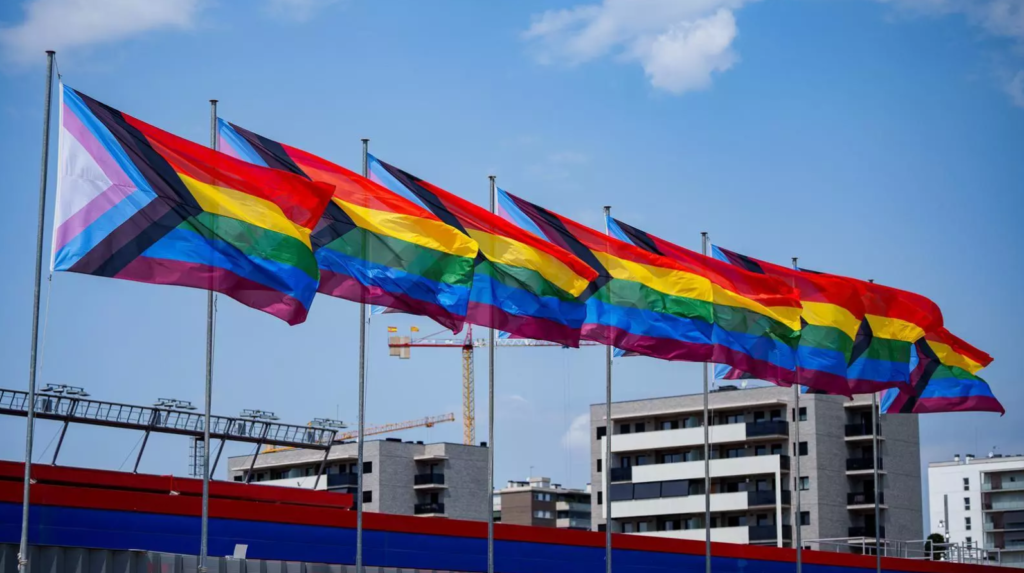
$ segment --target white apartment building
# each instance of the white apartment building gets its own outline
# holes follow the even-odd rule
[[[1024,567],[1024,455],[1006,456],[991,454],[985,458],[976,458],[970,454],[962,456],[956,455],[952,461],[929,463],[929,487],[930,527],[932,532],[948,535],[949,542],[972,545],[989,551],[989,558],[1006,566]]]
[[[880,534],[884,540],[921,540],[921,479],[917,415],[908,414],[880,416],[878,462],[872,456],[871,396],[850,400],[837,396],[804,394],[795,409],[793,390],[774,386],[746,389],[725,386],[710,394],[710,523],[705,524],[705,469],[703,459],[702,394],[612,403],[611,461],[605,458],[604,446],[608,431],[604,404],[591,405],[591,482],[594,489],[592,519],[596,529],[604,529],[609,505],[613,531],[703,541],[707,525],[713,541],[792,547],[798,525],[803,540],[850,538],[869,541],[874,539],[874,466],[879,463]],[[610,468],[610,495],[604,494],[604,469]],[[796,514],[796,494],[800,494],[801,510]],[[800,459],[800,476],[796,475],[796,457]],[[799,441],[795,440],[797,424],[801,428]]]

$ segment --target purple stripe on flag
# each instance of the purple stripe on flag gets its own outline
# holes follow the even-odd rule
[[[136,190],[134,186],[126,186],[115,183],[91,200],[87,204],[65,220],[58,228],[55,234],[55,242],[53,247],[55,251],[59,250],[105,213]]]

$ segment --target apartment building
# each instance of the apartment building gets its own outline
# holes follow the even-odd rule
[[[987,458],[977,459],[971,454],[954,456],[952,461],[930,463],[928,468],[929,480],[929,506],[932,531],[946,535],[951,543],[960,543],[987,550],[989,559],[1005,565],[1024,568],[1024,455],[1004,456],[991,453]]]
[[[836,396],[802,394],[799,410],[795,410],[793,390],[773,386],[746,389],[724,386],[710,394],[710,525],[712,541],[792,547],[795,527],[799,524],[803,540],[851,538],[874,538],[874,489],[870,395],[852,401]],[[611,460],[604,459],[604,441],[608,433],[604,404],[593,404],[591,411],[591,482],[594,489],[592,519],[595,529],[604,530],[609,506],[613,531],[674,538],[704,540],[705,534],[705,495],[703,451],[703,394],[612,403]],[[880,471],[881,537],[894,540],[921,540],[921,485],[918,423],[916,415],[880,416],[878,465]],[[605,495],[603,484],[605,468],[611,468],[611,495]],[[801,512],[796,516],[795,495],[800,494]],[[800,458],[800,476],[796,475],[796,455]],[[796,425],[800,426],[800,442],[795,441]]]
[[[549,477],[532,477],[525,481],[509,481],[505,487],[494,492],[494,513],[496,522],[510,524],[585,530],[591,530],[591,495],[589,487],[585,490],[565,488],[558,484],[552,484]]]
[[[470,520],[486,521],[488,517],[490,489],[487,484],[487,447],[447,443],[426,444],[389,438],[364,442],[364,469],[363,506],[365,511],[406,515],[436,516]],[[325,461],[323,452],[297,449],[285,449],[258,454],[253,467],[253,455],[229,458],[229,479],[244,482],[252,467],[249,481],[277,485],[321,489],[356,494],[357,476],[357,443],[349,442],[332,447]],[[316,476],[322,462],[326,465],[318,484]]]

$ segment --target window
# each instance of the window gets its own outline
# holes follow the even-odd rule
[[[727,516],[726,521],[727,527],[741,527],[747,525],[747,519],[745,515],[739,516]]]
[[[537,501],[550,502],[552,498],[550,493],[534,493],[534,499]]]
[[[631,458],[628,456],[624,456],[620,458],[620,467],[623,468],[631,467]]]
[[[804,456],[808,455],[808,443],[805,441],[798,443],[794,442],[793,447],[794,451],[794,455]]]
[[[684,455],[684,460],[689,462],[696,461],[700,461],[702,458],[702,454],[701,450],[688,450]]]
[[[972,528],[971,517],[965,517],[965,530],[970,531]]]
[[[772,525],[771,520],[769,514],[756,514],[756,525],[761,526],[765,526]]]
[[[721,424],[735,424],[744,422],[744,418],[742,413],[737,414],[732,414],[724,415],[719,418]]]
[[[612,484],[610,491],[610,501],[621,501],[632,500],[634,496],[634,484],[630,483],[619,483],[615,484]]]
[[[233,479],[234,481],[239,482],[243,481],[243,476],[241,475],[237,475],[233,477]]]
[[[661,482],[649,482],[647,483],[638,483],[634,484],[634,488],[633,499],[653,499],[662,497],[661,490]]]
[[[689,495],[702,495],[704,492],[704,481],[689,481]]]
[[[596,462],[596,469],[597,473],[601,473],[602,471],[602,459],[597,459]]]
[[[603,492],[599,491],[597,493],[597,504],[602,506],[603,502]]]
[[[649,465],[651,460],[650,456],[646,455],[636,455],[636,466]]]
[[[768,455],[768,446],[764,445],[758,445],[755,449],[755,456],[763,456]]]
[[[695,428],[701,426],[701,420],[696,417],[692,416],[688,417],[684,420],[684,428]]]
[[[533,512],[533,516],[538,519],[553,519],[553,515],[551,511],[545,510],[536,510]]]
[[[622,525],[622,529],[623,533],[634,533],[635,531],[635,524],[631,522],[624,522]]]
[[[783,453],[783,448],[782,444],[772,444],[771,449],[771,455],[782,455]]]
[[[963,478],[963,490],[966,491],[970,491],[970,482],[968,477],[964,477],[966,478]]]
[[[739,458],[744,457],[744,453],[745,453],[743,448],[730,448],[726,450],[726,458]]]
[[[628,424],[620,424],[619,431],[620,434],[629,434],[631,430],[631,426]]]
[[[805,407],[800,407],[799,410],[799,421],[807,421],[807,408]]]
[[[755,483],[755,491],[772,491],[772,482],[766,479],[757,479]]]
[[[669,454],[662,454],[661,457],[660,463],[664,464],[667,463],[678,463],[683,461],[683,456],[679,453],[673,453]]]
[[[966,536],[965,539],[966,544],[970,545],[972,542],[972,537],[970,536]]]
[[[783,419],[782,409],[774,409],[770,411],[770,417],[771,421],[782,421]]]
[[[662,522],[662,526],[661,531],[674,531],[680,529],[680,525],[679,520],[666,520]]]
[[[803,476],[798,478],[797,483],[797,489],[803,491],[808,491],[810,482],[809,477]]]
[[[363,503],[372,503],[372,491],[363,491],[362,495],[362,499]]]
[[[373,472],[373,465],[372,461],[364,461],[363,464],[363,469],[362,473],[365,474],[369,474]]]
[[[638,525],[638,532],[648,532],[649,530],[650,523],[645,521],[643,522],[639,522]]]
[[[605,426],[601,426],[596,428],[596,439],[599,440],[607,435],[607,429]]]
[[[809,525],[811,524],[810,515],[810,511],[802,511],[799,515],[799,524],[802,526]]]
[[[679,428],[679,422],[675,420],[671,421],[662,421],[660,425],[660,430],[673,430]]]
[[[689,486],[687,480],[676,480],[674,481],[669,481],[661,482],[661,493],[662,497],[679,497],[689,495]]]
[[[965,497],[964,500],[964,509],[966,510],[970,510],[971,508],[971,501],[969,497]]]
[[[765,421],[766,417],[765,412],[761,411],[759,411],[754,413],[754,422],[756,423]]]
[[[635,423],[634,426],[634,432],[637,433],[641,433],[645,432],[646,428],[646,427],[645,423],[641,422],[639,423]]]

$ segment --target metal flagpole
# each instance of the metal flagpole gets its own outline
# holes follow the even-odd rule
[[[610,493],[611,481],[611,444],[613,429],[611,412],[612,392],[612,362],[613,353],[612,346],[606,345],[606,402],[605,415],[606,423],[605,446],[605,465],[603,469],[604,477],[604,503],[606,515],[605,523],[606,533],[606,573],[612,573],[612,518]],[[605,206],[605,234],[609,235],[608,220],[610,214],[611,206]]]
[[[356,566],[356,573],[363,573],[364,569],[363,560],[363,527],[364,445],[365,413],[365,388],[366,384],[365,371],[367,307],[366,303],[360,303],[359,349],[358,366],[358,424],[357,447],[357,473]],[[362,175],[368,178],[368,138],[362,138]],[[366,240],[363,240],[364,258],[365,259]]]
[[[795,466],[797,479],[795,484],[796,512],[795,528],[796,532],[796,573],[802,573],[802,544],[801,509],[801,500],[800,477],[801,477],[799,443],[800,445],[800,389],[798,384],[793,384],[795,409],[794,412],[795,439],[796,447]],[[798,271],[798,257],[792,257],[792,264],[794,269]]]
[[[877,392],[872,394],[872,434],[873,458],[872,462],[873,470],[875,533],[876,572],[881,573],[880,532],[881,528],[880,524],[879,483],[879,468],[880,462],[878,448],[878,415]],[[869,283],[874,283],[874,279],[869,279]]]
[[[879,500],[880,496],[879,487],[879,468],[880,462],[878,448],[878,416],[877,393],[872,393],[872,404],[873,464],[874,493],[875,537],[876,565],[876,572],[881,573],[880,532],[880,507]]]
[[[209,491],[210,471],[209,454],[213,367],[214,337],[214,311],[215,307],[214,292],[212,288],[208,290],[207,311],[206,369],[204,416],[202,505],[201,514],[201,531],[199,565],[198,569],[200,573],[205,573],[207,569],[208,545]],[[210,99],[210,148],[217,150],[217,99]]]
[[[710,498],[710,476],[709,413],[709,365],[706,361],[703,365],[703,415],[704,437],[704,463],[705,477],[704,481],[705,487],[704,497],[705,505],[705,573],[711,573],[712,569],[711,560],[711,521]],[[708,232],[701,232],[702,254],[707,256],[708,238]]]
[[[487,541],[487,573],[494,573],[494,523],[493,506],[494,472],[494,417],[495,365],[495,331],[493,327],[489,331],[488,353],[489,357],[488,389],[488,481],[488,505],[487,512],[488,516]],[[489,177],[490,187],[490,209],[493,214],[496,210],[495,200],[496,190],[496,177],[492,175]]]
[[[26,434],[21,534],[18,558],[19,571],[27,572],[29,567],[28,548],[31,472],[34,433],[36,376],[42,261],[45,219],[51,105],[54,51],[46,51],[47,57],[47,71],[44,101],[44,108],[37,233],[32,324],[31,335]]]

